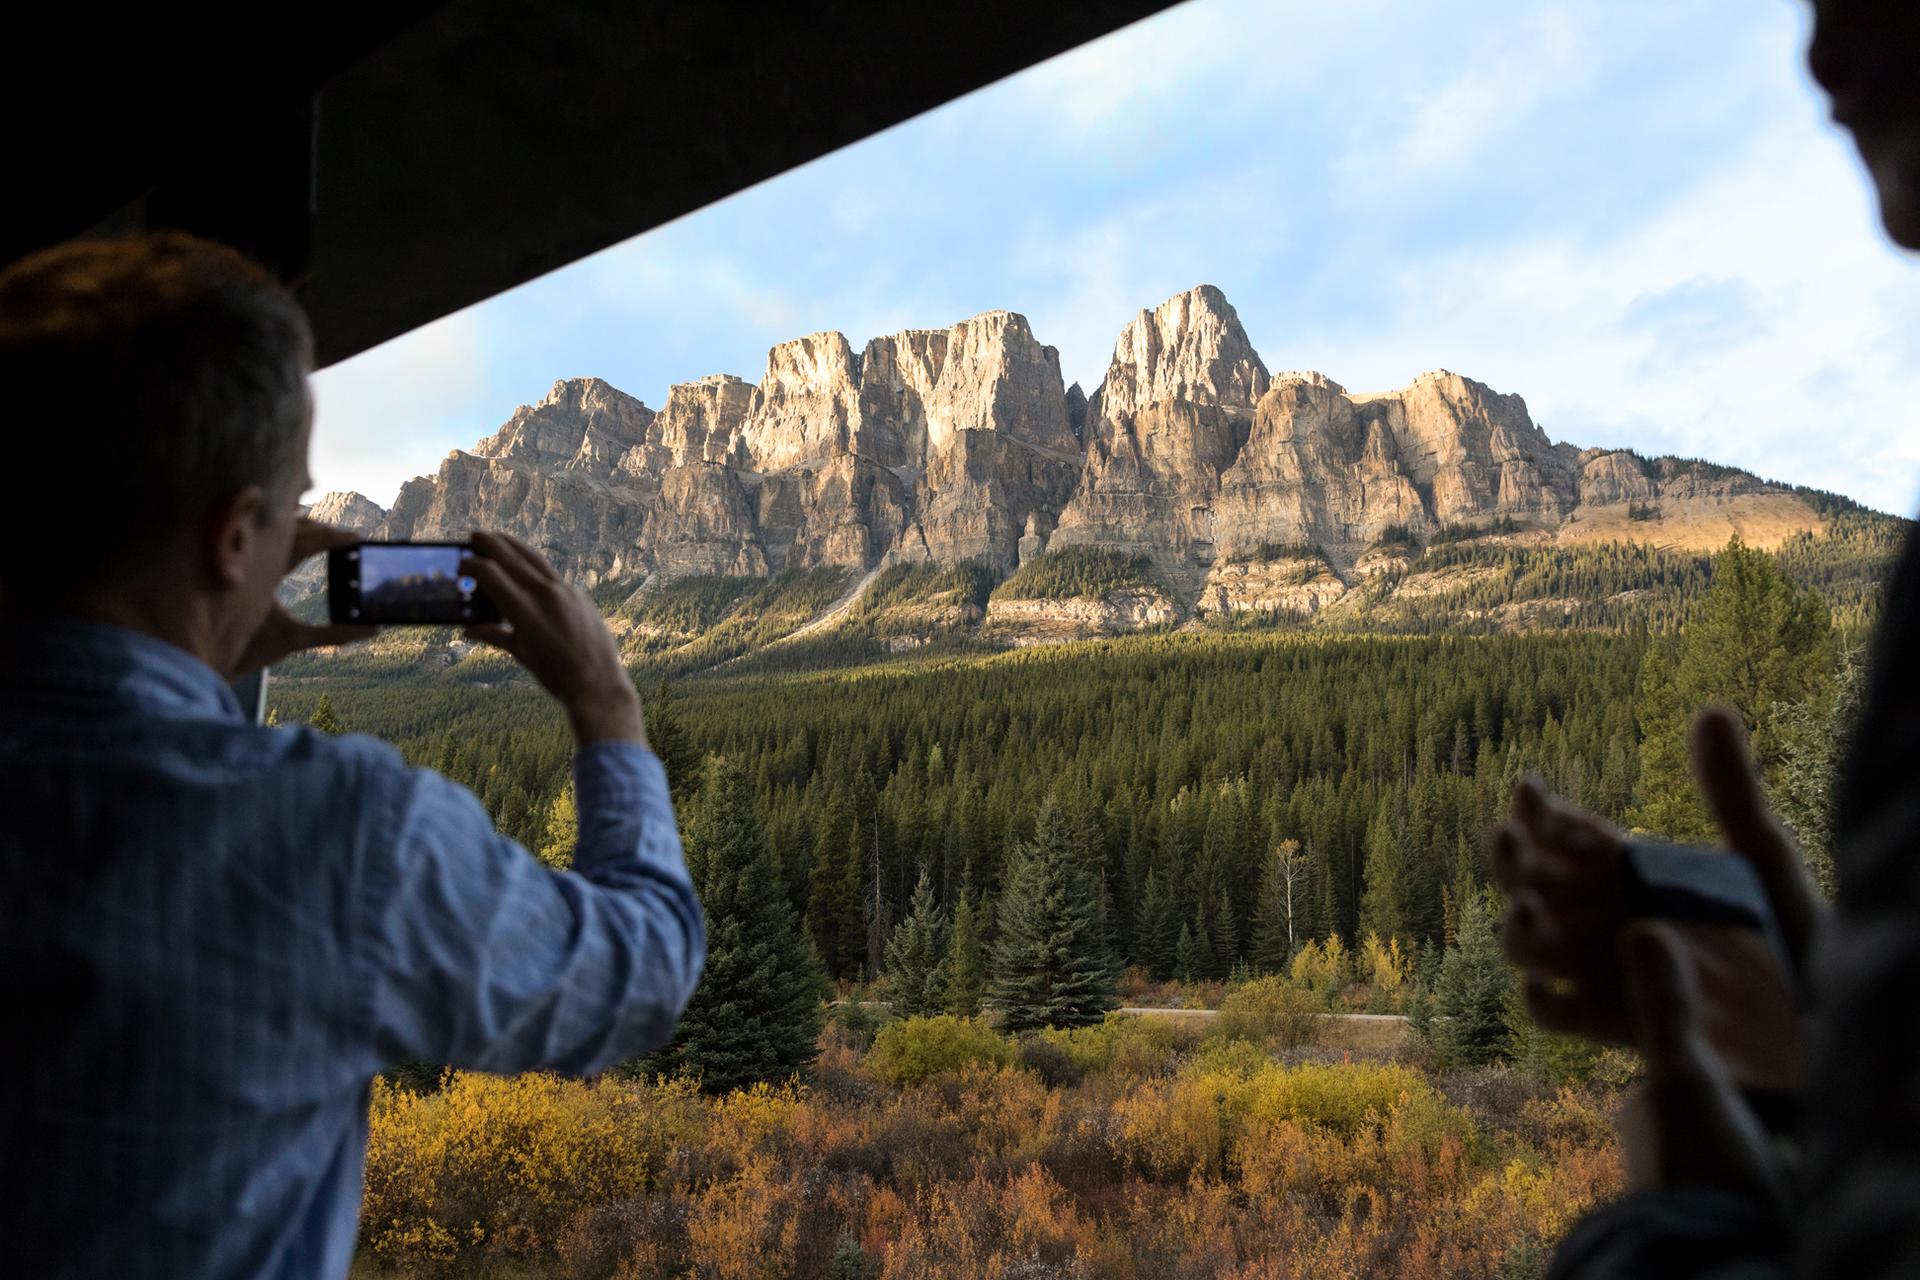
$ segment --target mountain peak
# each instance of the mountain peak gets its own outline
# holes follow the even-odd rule
[[[363,532],[369,531],[385,519],[387,511],[358,491],[333,491],[325,494],[305,509],[304,514],[309,518],[327,525]]]
[[[1165,300],[1151,311],[1143,309],[1121,330],[1100,396],[1101,414],[1118,423],[1148,405],[1174,399],[1218,405],[1250,412],[1270,383],[1268,371],[1223,292],[1211,284],[1202,284]]]

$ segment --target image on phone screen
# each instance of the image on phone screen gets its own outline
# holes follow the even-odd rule
[[[498,611],[471,576],[461,573],[461,559],[471,553],[467,545],[456,543],[366,543],[333,550],[329,560],[329,611],[334,622],[384,624],[460,624],[499,620]]]

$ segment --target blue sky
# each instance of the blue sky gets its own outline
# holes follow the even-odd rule
[[[1355,391],[1386,390],[1443,367],[1522,395],[1553,439],[1704,456],[1910,513],[1920,493],[1920,263],[1884,240],[1861,166],[1804,68],[1805,0],[1351,0],[1193,0],[330,369],[316,377],[315,490],[355,488],[386,505],[402,482],[479,439],[561,377],[597,375],[658,408],[669,384],[720,371],[757,379],[773,342],[832,328],[854,340],[1003,307],[1025,313],[1073,381],[1099,382],[1120,328],[1137,310],[1202,281],[1222,287],[1271,369],[1319,369]]]

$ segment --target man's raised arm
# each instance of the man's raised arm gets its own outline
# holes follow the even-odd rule
[[[504,535],[475,533],[476,556],[462,564],[499,605],[506,624],[469,627],[468,633],[515,656],[564,707],[578,745],[574,773],[580,835],[573,872],[555,872],[497,832],[473,794],[429,771],[418,770],[391,854],[370,861],[376,1048],[388,1060],[411,1058],[496,1071],[542,1068],[589,1074],[665,1042],[698,981],[705,957],[705,925],[683,855],[663,767],[647,748],[639,699],[598,609],[529,547]]]

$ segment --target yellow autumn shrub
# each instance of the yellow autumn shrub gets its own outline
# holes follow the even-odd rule
[[[444,1263],[466,1248],[525,1256],[551,1247],[580,1209],[639,1194],[647,1185],[650,1165],[645,1126],[636,1123],[644,1102],[635,1091],[611,1085],[598,1086],[538,1073],[511,1078],[475,1073],[452,1073],[439,1093],[423,1096],[376,1080],[370,1114],[362,1235],[375,1257],[397,1264]]]
[[[1079,1075],[1118,1074],[1133,1076],[1152,1076],[1165,1074],[1179,1054],[1201,1035],[1197,1020],[1143,1016],[1111,1012],[1101,1024],[1069,1029],[1046,1029],[1037,1034],[1041,1040],[1063,1051]]]
[[[1278,976],[1267,976],[1236,986],[1225,995],[1212,1028],[1215,1034],[1272,1047],[1295,1047],[1312,1043],[1320,1027],[1323,1002],[1303,986]]]
[[[1244,1042],[1227,1041],[1212,1053],[1204,1053],[1179,1078],[1138,1090],[1114,1105],[1121,1143],[1134,1164],[1160,1177],[1206,1175],[1248,1167],[1242,1147],[1251,1139],[1340,1148],[1363,1141],[1378,1148],[1384,1160],[1397,1145],[1431,1156],[1449,1137],[1463,1142],[1471,1138],[1471,1123],[1412,1068],[1376,1063],[1279,1065],[1269,1060],[1254,1062]]]
[[[877,1035],[866,1061],[867,1069],[881,1081],[899,1087],[912,1086],[971,1065],[1004,1066],[1014,1059],[1014,1042],[996,1032],[979,1019],[964,1019],[949,1015],[903,1019],[888,1025]]]
[[[1355,958],[1356,976],[1369,983],[1383,996],[1391,1000],[1399,996],[1407,981],[1411,968],[1397,937],[1390,937],[1383,943],[1376,933],[1368,932],[1363,939],[1359,953]]]

